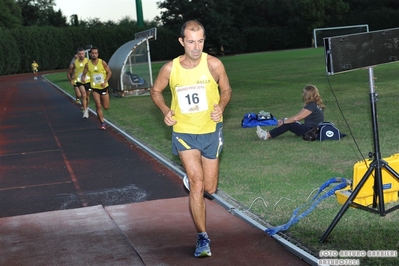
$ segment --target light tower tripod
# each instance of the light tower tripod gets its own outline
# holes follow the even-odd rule
[[[379,142],[376,103],[377,99],[377,95],[375,92],[373,67],[369,67],[369,77],[370,95],[371,109],[373,133],[374,147],[374,152],[373,156],[374,158],[365,174],[341,208],[340,210],[320,240],[320,242],[324,242],[339,221],[350,206],[374,213],[384,216],[389,213],[399,208],[399,204],[387,210],[385,208],[382,179],[382,169],[384,168],[395,177],[395,178],[399,183],[399,174],[393,169],[381,157]],[[354,201],[360,190],[374,171],[373,203],[371,207],[364,206],[355,202]]]

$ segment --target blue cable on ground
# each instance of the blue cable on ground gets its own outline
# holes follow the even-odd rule
[[[345,178],[336,177],[328,180],[319,188],[318,193],[314,196],[310,202],[303,205],[295,209],[291,217],[287,223],[271,228],[266,229],[265,232],[271,236],[281,231],[286,231],[292,225],[296,223],[301,219],[308,215],[322,200],[334,194],[338,190],[345,188],[349,183]],[[340,183],[331,189],[319,198],[317,198],[322,191],[332,183]],[[300,215],[297,215],[300,209],[309,204],[312,203],[310,207]]]

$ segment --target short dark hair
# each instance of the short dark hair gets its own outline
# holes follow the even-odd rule
[[[91,47],[91,48],[89,52],[91,53],[93,49],[94,50],[98,50],[96,51],[100,50],[95,46]]]
[[[85,51],[83,47],[78,47],[77,50],[77,52]]]
[[[201,28],[204,32],[204,37],[205,35],[205,29],[203,25],[197,20],[190,20],[186,22],[182,25],[180,32],[180,37],[184,39],[184,32],[188,27],[188,30],[195,31],[199,31]]]

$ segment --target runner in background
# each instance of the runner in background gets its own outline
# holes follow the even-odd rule
[[[37,80],[38,70],[39,66],[34,59],[33,62],[31,65],[34,76],[34,80]]]
[[[112,73],[106,62],[98,57],[99,56],[99,52],[97,47],[92,47],[90,50],[90,59],[85,66],[84,71],[82,77],[82,82],[85,83],[86,73],[90,78],[91,84],[90,86],[93,91],[92,95],[96,105],[96,110],[97,116],[101,124],[101,129],[105,131],[106,127],[102,108],[108,110],[110,105],[109,98],[109,87],[108,81],[111,77]]]
[[[89,59],[85,58],[85,52],[84,48],[80,47],[77,50],[77,58],[72,61],[69,67],[68,71],[67,76],[72,86],[74,87],[76,95],[76,101],[78,104],[79,98],[77,97],[81,97],[81,101],[83,110],[83,118],[89,118],[88,106],[91,88],[90,87],[90,77],[85,76],[85,82],[82,82],[82,75],[86,64],[88,63]]]
[[[74,86],[75,94],[75,101],[77,104],[81,104],[80,97],[81,99],[81,94],[79,88],[73,85]],[[77,58],[78,60],[78,54],[75,54],[70,63],[70,66],[74,63]],[[69,75],[69,71],[68,70],[67,76]],[[69,77],[68,78],[69,80]],[[83,107],[82,108],[83,110]]]

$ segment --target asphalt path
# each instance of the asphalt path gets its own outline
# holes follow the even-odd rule
[[[315,261],[300,253],[298,258],[265,233],[234,215],[210,199],[206,200],[208,217],[207,221],[208,231],[212,237],[212,258],[205,261],[194,257],[195,230],[188,210],[188,192],[184,187],[180,176],[134,143],[122,133],[112,127],[101,131],[99,122],[94,114],[83,120],[81,107],[68,96],[41,78],[34,80],[32,74],[0,77],[0,265],[201,265],[205,263],[209,265],[307,265],[306,261]]]
[[[164,166],[110,127],[105,130],[100,130],[99,122],[93,113],[88,119],[83,119],[80,106],[39,76],[39,80],[33,80],[32,75],[17,75],[0,78],[0,218],[18,215],[99,205],[105,206],[187,196],[179,176]]]

